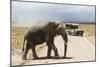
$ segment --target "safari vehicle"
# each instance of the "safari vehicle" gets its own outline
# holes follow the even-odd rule
[[[80,25],[78,24],[65,24],[68,30],[67,31],[69,35],[76,36],[83,36],[84,31],[81,29],[80,30]]]

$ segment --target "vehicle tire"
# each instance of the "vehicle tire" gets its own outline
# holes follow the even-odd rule
[[[80,36],[83,37],[83,33],[81,33]]]

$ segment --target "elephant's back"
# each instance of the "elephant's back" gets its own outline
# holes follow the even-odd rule
[[[38,31],[31,32],[27,32],[26,37],[26,39],[32,41],[36,44],[40,44],[44,42],[45,42],[45,32],[41,30],[36,30]]]
[[[33,32],[33,33],[38,31],[39,30],[44,30],[44,28],[49,24],[45,22],[46,23],[38,23],[34,24],[29,28],[27,32]]]

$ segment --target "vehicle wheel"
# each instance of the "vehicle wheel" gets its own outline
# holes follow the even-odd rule
[[[83,34],[78,34],[75,36],[81,36],[82,38]]]
[[[83,38],[83,33],[81,35]]]

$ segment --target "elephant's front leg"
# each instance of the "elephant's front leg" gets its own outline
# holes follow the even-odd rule
[[[48,50],[47,57],[50,58],[51,58],[51,50],[53,49],[56,57],[59,57],[58,51],[56,47],[52,41],[49,42],[52,42],[48,44],[49,46],[48,45]]]
[[[48,58],[51,58],[51,48],[52,47],[48,46],[48,50],[47,55]]]
[[[48,47],[48,51],[47,56],[49,58],[51,58],[51,50],[53,49],[55,53],[55,56],[59,56],[58,51],[55,45],[54,44],[54,36],[49,36],[51,35],[47,36],[46,37],[46,42]]]
[[[59,57],[58,51],[55,45],[54,44],[53,42],[52,44],[52,49],[54,50],[56,58],[57,57]]]
[[[48,46],[47,57],[47,58],[51,58],[51,52],[52,46],[51,48],[52,40],[49,34],[50,33],[47,33],[45,38],[47,46]]]

